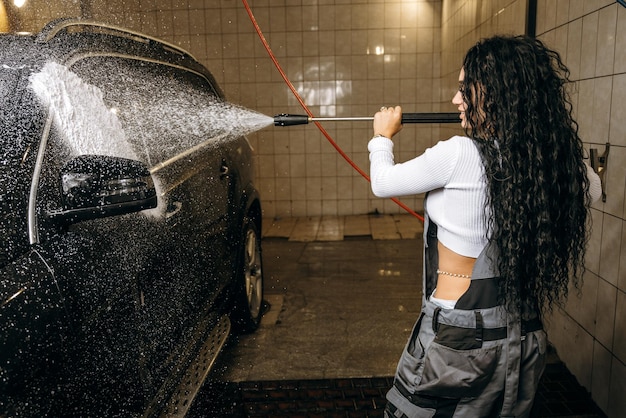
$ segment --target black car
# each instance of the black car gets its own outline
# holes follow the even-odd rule
[[[80,20],[51,21],[38,35],[8,34],[0,36],[0,226],[3,243],[0,250],[0,417],[183,416],[231,331],[253,332],[260,322],[263,291],[261,260],[261,204],[253,182],[252,150],[246,138],[227,123],[229,106],[208,70],[176,46],[123,29]]]

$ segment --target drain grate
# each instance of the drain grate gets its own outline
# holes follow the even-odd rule
[[[189,418],[222,417],[289,417],[293,418],[336,417],[360,418],[381,417],[386,403],[385,394],[392,384],[394,377],[373,377],[371,378],[350,378],[307,380],[266,381],[244,382],[227,382],[207,381],[190,411]],[[532,418],[560,417],[565,418],[606,418],[583,387],[578,384],[573,376],[562,363],[548,364],[540,384],[534,408],[531,414]]]

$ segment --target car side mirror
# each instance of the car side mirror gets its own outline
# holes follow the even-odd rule
[[[49,218],[69,222],[74,222],[130,213],[156,207],[157,203],[156,191],[152,177],[146,165],[138,161],[123,158],[97,155],[83,155],[70,160],[62,167],[60,175],[61,201],[62,210],[47,213]]]

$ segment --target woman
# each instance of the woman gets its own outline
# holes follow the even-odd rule
[[[392,137],[401,130],[401,107],[383,108],[374,116],[374,136],[369,143],[372,191],[381,198],[427,192],[422,312],[398,364],[394,385],[387,395],[386,417],[436,417],[528,416],[545,363],[546,339],[539,316],[567,296],[570,276],[578,287],[587,237],[588,205],[600,196],[600,178],[583,162],[583,150],[566,92],[568,72],[557,53],[548,49],[538,40],[523,36],[509,37],[498,36],[483,40],[467,51],[459,77],[459,89],[452,101],[458,108],[466,136],[456,136],[439,143],[420,156],[403,164],[394,164]]]

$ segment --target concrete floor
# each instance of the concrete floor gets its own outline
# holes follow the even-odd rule
[[[344,218],[305,218],[266,221],[263,231],[263,246],[265,298],[271,304],[257,333],[237,337],[226,348],[215,367],[208,387],[197,406],[198,416],[317,416],[284,411],[277,413],[308,391],[296,389],[305,381],[325,385],[318,393],[337,398],[328,388],[346,384],[340,379],[350,379],[350,385],[362,385],[365,377],[367,385],[389,386],[399,357],[419,313],[421,301],[422,245],[422,223],[410,215],[387,215]],[[544,379],[541,412],[532,416],[602,417],[595,405],[554,354],[549,360],[552,365]],[[372,399],[366,399],[375,412],[348,413],[349,416],[379,416],[387,387],[374,389],[378,394]],[[245,396],[253,396],[261,398],[260,415],[251,413],[252,407],[246,407]],[[219,401],[230,410],[206,415]],[[263,381],[270,385],[269,392],[258,390]],[[270,406],[265,403],[272,399],[283,404]],[[334,411],[340,407],[335,402],[327,411]],[[574,413],[572,404],[583,405]],[[318,402],[310,411],[321,410]],[[235,414],[232,407],[241,408]],[[342,386],[342,397],[346,396]]]
[[[264,272],[266,300],[272,305],[264,317],[260,329],[254,334],[241,337],[230,352],[231,364],[226,368],[224,378],[231,382],[244,381],[389,376],[394,374],[396,363],[419,312],[421,297],[421,239],[389,239],[400,223],[413,223],[417,234],[421,234],[420,221],[405,218],[395,222],[392,216],[372,217],[374,224],[387,225],[379,229],[387,234],[385,239],[374,239],[360,227],[364,236],[343,235],[342,240],[321,241],[307,238],[319,234],[311,219],[303,219],[288,238],[276,238],[266,231],[263,246]],[[330,235],[332,229],[327,227],[323,233]]]

